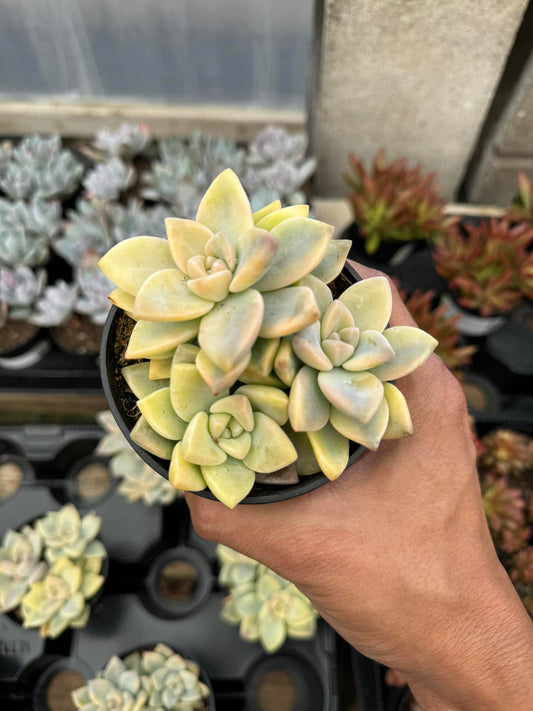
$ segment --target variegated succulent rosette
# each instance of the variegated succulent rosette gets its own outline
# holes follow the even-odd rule
[[[236,174],[227,169],[214,180],[201,201],[195,220],[166,218],[167,240],[143,235],[116,244],[98,263],[103,272],[116,286],[109,299],[135,320],[124,357],[136,362],[121,369],[124,379],[136,398],[140,415],[129,436],[149,453],[170,461],[169,480],[182,490],[201,491],[207,487],[225,505],[233,507],[249,495],[258,475],[292,471],[296,477],[321,472],[335,480],[347,466],[351,441],[375,450],[383,438],[400,438],[413,430],[403,394],[389,381],[404,376],[424,362],[438,343],[426,333],[414,327],[387,328],[393,302],[388,279],[380,276],[353,283],[336,301],[328,285],[340,275],[352,242],[332,239],[333,227],[309,217],[306,204],[282,208],[278,200],[254,213]]]

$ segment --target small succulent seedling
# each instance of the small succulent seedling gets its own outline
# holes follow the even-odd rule
[[[176,653],[165,644],[158,644],[154,649],[142,652],[135,652],[124,659],[114,656],[97,676],[72,694],[77,709],[81,711],[95,711],[113,709],[130,711],[206,711],[210,693],[209,688],[199,679],[200,669],[198,665]]]
[[[207,487],[230,508],[247,496],[258,477],[292,467],[298,475],[321,470],[332,480],[341,474],[349,459],[350,440],[375,450],[382,438],[398,438],[412,431],[408,409],[400,390],[387,381],[403,377],[425,361],[437,342],[421,330],[408,327],[386,328],[391,312],[392,297],[389,284],[383,276],[355,283],[335,301],[327,284],[339,277],[351,242],[331,239],[332,227],[309,217],[305,204],[282,208],[278,200],[254,213],[236,174],[226,169],[215,179],[200,203],[195,220],[172,218],[166,220],[168,241],[143,235],[117,244],[98,263],[116,287],[109,298],[136,320],[124,355],[128,360],[148,359],[123,368],[123,376],[137,400],[141,418],[130,436],[148,451],[170,459],[169,479],[176,487],[196,492]],[[297,464],[299,458],[316,464],[314,471]]]
[[[47,568],[46,563],[41,559],[42,547],[42,541],[38,533],[30,526],[26,526],[19,532],[9,530],[5,533],[0,550],[0,612],[5,613],[17,608],[32,583],[39,581],[45,575]]]
[[[229,596],[224,600],[221,618],[231,624],[239,624],[241,638],[251,642],[259,641],[267,653],[274,653],[281,647],[287,637],[294,639],[310,639],[315,635],[317,614],[309,600],[291,583],[259,563],[224,546],[218,545],[217,552],[221,566],[218,584],[229,589]]]

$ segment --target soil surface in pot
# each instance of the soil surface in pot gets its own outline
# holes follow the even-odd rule
[[[56,674],[50,681],[46,691],[46,700],[47,708],[51,711],[75,711],[76,707],[72,699],[72,692],[86,684],[84,677],[78,672],[73,670],[63,669]]]
[[[25,321],[8,319],[0,329],[0,355],[5,354],[14,349],[21,347],[30,341],[35,335],[40,327]]]
[[[92,323],[87,315],[73,314],[64,325],[51,328],[54,339],[59,347],[68,352],[80,355],[96,355],[99,351],[103,330],[103,326]]]

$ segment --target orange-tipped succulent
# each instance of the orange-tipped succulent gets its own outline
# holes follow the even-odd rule
[[[335,301],[327,284],[339,277],[351,242],[331,239],[332,227],[308,217],[308,206],[300,205],[282,208],[277,201],[254,213],[236,174],[227,169],[214,180],[202,200],[195,220],[166,219],[168,240],[141,236],[116,244],[100,261],[100,267],[116,287],[109,298],[136,320],[124,357],[143,361],[122,368],[123,377],[138,400],[139,417],[130,438],[149,452],[170,461],[169,480],[180,489],[198,491],[208,487],[219,500],[232,508],[249,494],[258,476],[289,468],[301,455],[306,459],[305,473],[322,472],[334,480],[345,470],[351,441],[375,449],[383,438],[398,438],[412,431],[410,416],[402,393],[388,381],[404,376],[427,359],[437,341],[419,329],[407,327],[387,328],[392,306],[390,286],[383,276],[354,283]]]
[[[448,282],[450,288],[457,296],[457,300],[460,305],[485,317],[510,311],[517,307],[523,299],[533,297],[533,254],[530,249],[533,244],[533,228],[524,222],[513,225],[508,219],[483,220],[479,225],[464,225],[465,235],[457,228],[449,230],[437,244],[434,254],[436,269]]]
[[[365,241],[365,248],[368,254],[376,252],[382,240],[386,242],[407,242],[417,240],[432,241],[440,237],[454,220],[444,215],[444,204],[435,185],[435,174],[424,174],[420,165],[410,168],[405,159],[399,159],[387,164],[384,150],[380,150],[374,158],[371,170],[367,172],[360,160],[353,154],[349,154],[349,162],[353,173],[345,175],[345,179],[352,191],[349,196],[357,226]]]

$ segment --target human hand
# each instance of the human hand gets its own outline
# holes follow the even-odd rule
[[[422,706],[433,709],[526,709],[528,696],[516,696],[527,688],[527,661],[533,653],[532,626],[495,554],[482,507],[475,463],[475,455],[462,388],[434,354],[423,366],[396,383],[405,396],[411,412],[415,434],[403,440],[383,441],[377,453],[367,452],[337,480],[303,496],[276,504],[240,506],[233,510],[191,494],[186,495],[195,528],[202,537],[218,541],[257,560],[294,582],[311,600],[321,615],[351,644],[365,654],[403,673]],[[391,326],[415,325],[394,287]],[[354,265],[364,278],[378,274],[371,269]]]

